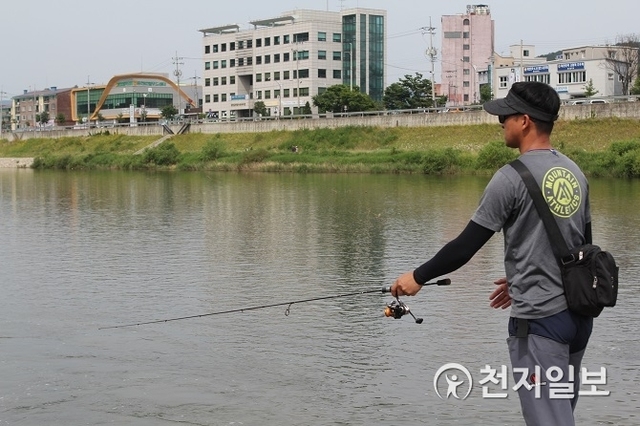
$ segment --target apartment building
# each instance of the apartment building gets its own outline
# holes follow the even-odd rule
[[[51,87],[43,90],[33,91],[24,90],[23,94],[12,97],[11,116],[11,130],[36,128],[42,125],[37,122],[38,115],[42,112],[47,112],[49,116],[49,123],[46,125],[53,125],[56,117],[64,118],[62,122],[68,122],[71,116],[70,93],[71,89],[59,89],[56,87]]]
[[[252,21],[250,30],[242,30],[238,24],[219,26],[200,30],[203,34],[203,111],[210,117],[225,119],[253,117],[255,101],[263,101],[270,116],[283,116],[302,113],[306,105],[313,106],[312,97],[334,85],[343,84],[358,88],[377,100],[381,100],[386,86],[386,10],[355,8],[337,12],[310,10],[297,10],[284,13],[277,17]]]
[[[456,15],[445,15],[441,17],[442,35],[441,60],[441,79],[442,89],[441,94],[447,96],[449,105],[454,106],[468,105],[478,103],[480,99],[479,92],[478,70],[487,69],[494,51],[494,22],[491,18],[490,9],[488,5],[468,5],[465,13]]]

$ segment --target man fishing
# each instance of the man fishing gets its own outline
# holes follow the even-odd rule
[[[416,295],[428,280],[450,273],[466,264],[494,233],[502,231],[504,236],[504,261],[506,277],[495,281],[498,287],[490,296],[492,308],[511,307],[508,344],[515,381],[525,379],[527,385],[518,389],[523,416],[527,425],[575,425],[573,413],[578,397],[580,364],[592,330],[592,318],[580,316],[567,309],[560,270],[544,226],[525,185],[517,171],[507,164],[496,172],[485,189],[477,209],[461,234],[438,251],[434,257],[414,270],[401,275],[390,288],[393,296]],[[565,202],[569,190],[573,202],[554,214],[562,235],[570,247],[591,243],[591,221],[587,180],[578,165],[552,147],[550,136],[560,108],[560,100],[555,90],[546,84],[535,82],[514,83],[507,97],[485,103],[483,108],[490,114],[498,116],[504,135],[506,146],[519,150],[519,158],[530,170],[538,184],[546,187],[545,198],[549,204]],[[556,398],[545,385],[547,370],[558,367],[562,372],[562,384],[574,381],[570,398]],[[560,169],[571,176],[575,185],[562,187],[549,184],[554,170]],[[515,372],[528,371],[527,377]]]

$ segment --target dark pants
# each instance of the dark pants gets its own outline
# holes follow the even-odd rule
[[[550,317],[525,321],[510,317],[508,343],[515,383],[522,383],[518,390],[523,416],[527,425],[562,426],[570,426],[575,424],[573,414],[577,402],[580,383],[579,375],[582,359],[593,327],[593,318],[584,317],[566,310]]]

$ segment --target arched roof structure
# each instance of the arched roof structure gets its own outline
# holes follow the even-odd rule
[[[181,88],[168,78],[162,75],[157,74],[139,73],[133,73],[129,74],[123,74],[112,77],[106,86],[99,101],[91,115],[90,120],[93,120],[97,119],[98,114],[107,98],[113,88],[119,81],[131,79],[151,79],[163,81],[175,89],[181,97],[194,107],[197,107],[193,100],[185,93],[180,89]]]

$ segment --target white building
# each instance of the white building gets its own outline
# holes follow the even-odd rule
[[[597,93],[595,97],[608,97],[624,95],[621,77],[614,71],[611,65],[611,59],[615,59],[620,53],[620,47],[612,46],[587,46],[562,50],[561,54],[554,61],[548,61],[544,58],[537,58],[532,54],[527,57],[518,56],[522,48],[518,45],[511,46],[512,58],[506,58],[495,55],[496,60],[488,74],[492,76],[491,81],[494,98],[501,98],[505,97],[513,83],[519,81],[541,81],[554,87],[563,100],[585,97],[585,88],[591,81]],[[533,46],[525,46],[525,51],[533,53]]]
[[[203,33],[204,65],[203,112],[220,119],[253,116],[254,103],[258,100],[264,102],[270,116],[280,116],[300,113],[307,103],[312,106],[312,97],[334,85],[343,84],[358,88],[376,100],[381,100],[386,86],[386,10],[355,8],[337,12],[306,10],[295,10],[274,18],[252,21],[250,30],[241,30],[237,24],[227,25],[199,30]]]

